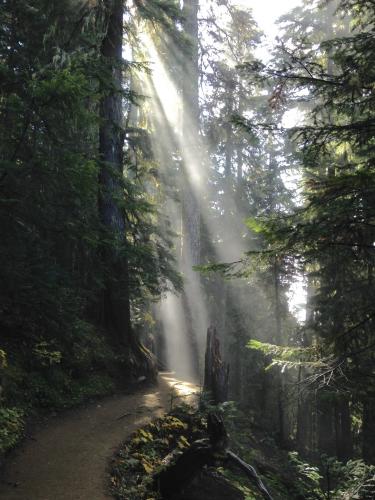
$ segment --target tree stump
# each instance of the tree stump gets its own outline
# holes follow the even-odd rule
[[[209,392],[212,396],[214,403],[221,403],[227,401],[228,395],[229,365],[223,362],[220,351],[220,344],[215,327],[210,326],[207,331],[207,337],[205,357],[204,391]]]

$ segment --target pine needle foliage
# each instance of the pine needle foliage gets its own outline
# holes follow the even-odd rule
[[[119,174],[118,206],[128,223],[129,230],[122,245],[103,225],[98,207],[100,159],[99,155],[100,101],[115,91],[121,93],[125,113],[142,99],[131,89],[131,73],[147,69],[145,65],[123,59],[118,62],[124,75],[124,86],[120,89],[113,87],[112,63],[103,57],[100,48],[107,29],[107,2],[24,0],[2,0],[0,8],[0,231],[2,236],[0,242],[0,324],[2,333],[0,353],[6,353],[7,366],[2,367],[3,403],[24,406],[67,406],[84,398],[112,390],[109,366],[126,366],[126,353],[114,351],[101,327],[101,296],[111,268],[102,256],[110,249],[129,261],[132,306],[134,318],[139,316],[140,304],[153,301],[168,289],[181,286],[181,279],[174,266],[172,235],[161,229],[159,207],[145,185],[157,185],[155,174],[147,161],[147,130],[123,130],[125,140],[123,173]],[[141,14],[172,29],[178,21],[178,7],[174,1],[139,2]],[[110,279],[120,281],[124,277],[111,275]],[[142,161],[134,162],[135,150]]]

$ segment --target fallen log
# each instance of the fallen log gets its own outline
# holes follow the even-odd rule
[[[222,419],[214,413],[209,413],[207,424],[208,439],[204,439],[196,441],[185,451],[179,454],[175,460],[170,460],[171,456],[165,461],[166,467],[154,477],[154,488],[161,493],[164,500],[174,500],[180,497],[188,486],[202,471],[206,466],[224,466],[231,462],[240,468],[254,484],[266,500],[273,500],[261,479],[253,467],[245,462],[228,449],[228,436]],[[175,458],[176,454],[171,454]]]

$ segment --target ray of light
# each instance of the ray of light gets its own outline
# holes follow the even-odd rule
[[[145,82],[148,94],[158,101],[160,107],[156,112],[158,119],[158,134],[163,126],[169,128],[169,133],[173,136],[180,150],[184,166],[187,170],[187,178],[192,192],[198,203],[205,199],[206,193],[206,182],[204,168],[210,165],[210,160],[206,152],[207,148],[202,144],[190,144],[191,139],[182,136],[182,114],[183,104],[180,92],[178,92],[174,83],[170,77],[166,68],[151,37],[145,33],[143,42],[150,58],[154,63],[152,73]],[[220,244],[215,246],[217,259],[223,261],[235,260],[248,249],[240,237],[231,240],[230,247]],[[212,234],[217,233],[218,226],[223,223],[223,219],[208,219],[205,207],[201,205],[201,215],[208,231]],[[192,130],[197,127],[191,116],[184,110],[188,129]],[[233,197],[229,191],[226,195],[231,210],[236,210]],[[190,135],[198,137],[198,133]]]
[[[181,166],[187,170],[185,178],[189,184],[188,188],[198,204],[202,221],[212,243],[218,261],[229,262],[238,259],[249,248],[239,230],[237,235],[233,227],[229,227],[231,218],[208,216],[209,211],[204,203],[206,196],[207,182],[203,168],[210,168],[210,159],[207,152],[208,148],[201,144],[191,144],[191,137],[199,138],[198,131],[184,138],[182,121],[184,120],[190,130],[197,126],[191,115],[181,116],[186,112],[181,94],[172,79],[151,37],[146,33],[142,40],[148,58],[152,63],[152,72],[143,79],[145,94],[150,97],[149,102],[153,124],[153,148],[161,166],[170,162],[170,151],[177,151],[181,158]],[[194,353],[188,340],[188,331],[191,327],[196,337],[202,363],[204,350],[206,330],[210,322],[207,306],[198,274],[191,270],[196,261],[194,261],[189,244],[184,245],[184,263],[180,262],[180,270],[184,272],[185,284],[185,295],[190,313],[186,315],[181,299],[170,293],[160,304],[160,316],[165,334],[168,364],[179,376],[192,379],[193,375],[193,359]],[[167,212],[175,231],[179,233],[181,226],[181,207],[173,202],[169,202]],[[215,241],[215,236],[223,225],[227,225],[228,241]],[[236,203],[230,192],[226,193],[228,213],[236,213]]]
[[[184,246],[184,262],[179,262],[180,271],[184,271],[186,307],[190,310],[188,316],[180,298],[170,293],[160,302],[160,316],[166,341],[166,354],[169,367],[174,370],[179,376],[192,379],[193,375],[193,358],[195,354],[189,341],[189,329],[195,333],[200,353],[204,350],[205,333],[208,326],[208,319],[198,274],[191,270],[194,264],[189,245]],[[151,75],[146,75],[142,83],[144,87],[145,94],[150,97],[148,104],[151,108],[152,126],[154,132],[152,136],[153,149],[162,169],[168,163],[170,151],[179,150],[183,165],[188,171],[187,177],[191,183],[188,189],[198,192],[198,163],[192,159],[192,155],[187,153],[188,149],[181,137],[182,119],[182,99],[171,80],[153,44],[150,40],[144,43],[148,53],[148,58],[152,59],[155,65]],[[170,199],[166,205],[166,210],[175,232],[181,232],[181,206]]]

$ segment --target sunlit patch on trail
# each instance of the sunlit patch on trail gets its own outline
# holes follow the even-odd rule
[[[194,404],[198,401],[201,390],[200,386],[193,382],[186,381],[182,381],[175,377],[175,372],[167,372],[162,374],[163,379],[165,380],[170,387],[171,391],[171,405],[177,404],[182,402],[189,404]]]
[[[151,392],[143,395],[143,403],[142,407],[150,408],[152,409],[159,408],[163,408],[160,404],[160,400],[159,396],[160,396],[159,392]]]

